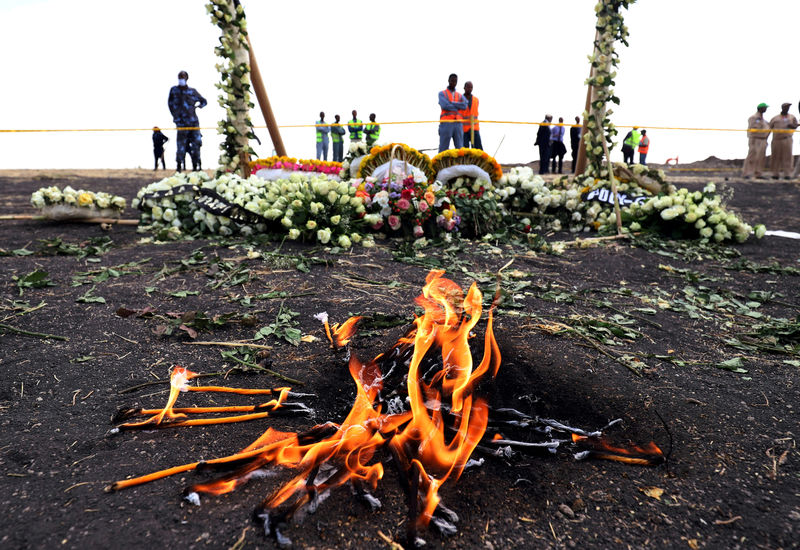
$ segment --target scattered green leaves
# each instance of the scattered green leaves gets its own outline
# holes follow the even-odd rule
[[[302,333],[297,327],[299,323],[293,319],[300,314],[285,307],[285,302],[281,302],[280,308],[273,322],[263,327],[256,332],[254,336],[254,340],[264,339],[268,336],[272,336],[278,339],[282,339],[295,346],[299,345]]]
[[[22,296],[25,289],[42,288],[56,285],[47,277],[49,276],[48,272],[40,269],[37,269],[21,277],[13,276],[12,277],[16,282],[16,284],[19,289],[19,295]]]
[[[194,296],[199,295],[199,291],[179,290],[180,291],[169,292],[168,295],[174,297],[180,298],[184,298],[188,296]]]
[[[729,359],[716,364],[715,366],[720,369],[727,370],[736,373],[740,374],[744,374],[748,372],[747,370],[742,368],[744,362],[741,357],[734,357],[736,358]]]
[[[150,261],[150,257],[145,259],[126,263],[111,267],[104,267],[99,269],[76,273],[72,277],[72,286],[80,286],[86,284],[96,284],[101,283],[113,278],[117,278],[126,275],[141,275],[145,272],[135,268]]]
[[[81,303],[101,303],[105,305],[106,301],[104,297],[92,295],[96,287],[92,285],[92,288],[87,291],[84,295],[76,299],[76,302]]]
[[[107,252],[113,247],[113,242],[109,236],[101,236],[99,237],[94,237],[79,243],[69,243],[58,237],[50,239],[40,239],[41,246],[40,249],[43,254],[48,255],[63,255],[76,256],[79,260],[90,256],[99,256]]]

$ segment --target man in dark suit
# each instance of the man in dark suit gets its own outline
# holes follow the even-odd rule
[[[538,146],[540,161],[539,174],[547,174],[550,157],[550,128],[549,126],[552,121],[552,115],[547,114],[543,122],[539,126],[535,143],[534,145]]]
[[[580,119],[577,115],[575,118],[575,124],[570,127],[571,154],[572,156],[572,172],[575,173],[578,153],[580,146],[582,127],[580,123]]]

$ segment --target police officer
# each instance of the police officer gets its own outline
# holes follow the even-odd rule
[[[171,88],[169,93],[168,104],[174,122],[177,128],[196,128],[200,125],[195,109],[205,107],[208,103],[196,90],[187,86],[188,74],[185,70],[178,73],[178,85]],[[202,137],[199,129],[179,130],[177,134],[176,153],[177,169],[178,173],[185,169],[185,156],[188,151],[192,161],[194,171],[201,169],[200,150],[202,143]]]

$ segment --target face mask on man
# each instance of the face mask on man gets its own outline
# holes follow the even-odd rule
[[[186,79],[180,78],[178,80],[179,86],[186,86]]]

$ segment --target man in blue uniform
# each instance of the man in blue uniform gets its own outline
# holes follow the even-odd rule
[[[187,86],[188,74],[185,70],[178,74],[178,85],[171,88],[169,93],[168,104],[174,122],[177,128],[196,128],[200,125],[195,109],[205,107],[208,103],[195,89]],[[193,166],[193,170],[201,170],[200,150],[202,143],[200,129],[191,130],[178,130],[176,148],[177,171],[180,172],[185,169],[185,153],[189,152]]]

